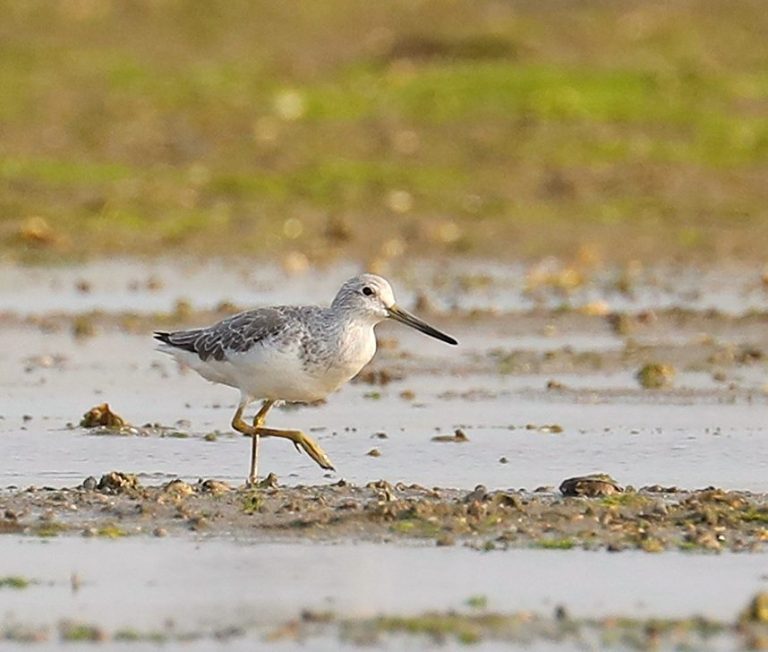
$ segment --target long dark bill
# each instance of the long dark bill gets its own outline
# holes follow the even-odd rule
[[[430,336],[452,345],[457,345],[458,343],[456,339],[436,329],[404,310],[395,305],[388,309],[389,317],[418,330]]]

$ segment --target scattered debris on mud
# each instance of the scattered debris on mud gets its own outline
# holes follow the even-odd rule
[[[114,429],[120,429],[128,425],[126,421],[120,416],[112,411],[108,403],[103,403],[92,408],[84,414],[79,426],[86,428],[91,428],[102,427]]]
[[[95,406],[85,413],[78,425],[88,431],[90,435],[107,436],[111,435],[148,437],[154,436],[184,439],[190,436],[186,430],[182,430],[181,426],[189,426],[188,422],[181,420],[177,421],[176,426],[169,426],[158,423],[146,423],[140,426],[133,425],[112,410],[107,402]],[[213,432],[204,435],[203,439],[207,441],[216,441],[219,433]],[[74,424],[69,423],[68,428],[74,428]]]
[[[676,372],[673,366],[668,364],[654,362],[646,364],[639,369],[636,375],[637,380],[641,386],[646,389],[659,389],[671,386],[675,376]]]
[[[0,494],[0,532],[45,536],[81,533],[88,536],[119,536],[158,533],[181,536],[192,531],[211,535],[234,535],[262,540],[276,540],[293,538],[327,540],[430,541],[440,545],[462,544],[481,550],[522,547],[604,549],[611,551],[637,549],[655,553],[667,550],[762,551],[768,541],[768,495],[710,489],[691,491],[653,486],[637,490],[621,487],[604,474],[566,480],[560,491],[581,497],[565,497],[552,492],[488,491],[482,485],[468,491],[376,482],[360,487],[341,481],[332,485],[281,487],[272,475],[255,488],[233,488],[221,481],[207,480],[192,484],[177,479],[157,486],[143,486],[135,475],[112,471],[98,480],[88,477],[79,487],[59,489],[32,487]]]
[[[585,476],[576,477],[567,479],[562,482],[559,488],[561,492],[564,496],[583,496],[587,497],[610,496],[624,491],[613,478],[606,474],[599,473]]]
[[[469,441],[468,436],[460,429],[456,429],[453,435],[439,435],[432,437],[431,441],[435,442],[444,443],[465,443]]]
[[[550,617],[529,612],[499,613],[487,610],[481,599],[479,608],[469,603],[470,611],[429,612],[408,616],[379,616],[371,618],[341,618],[329,612],[316,613],[304,610],[298,618],[275,628],[265,640],[302,640],[323,635],[337,635],[341,641],[354,645],[371,645],[385,643],[389,637],[411,636],[426,639],[435,644],[454,642],[472,644],[489,641],[528,646],[537,641],[550,641],[561,645],[569,642],[585,649],[632,649],[636,650],[699,649],[715,644],[725,644],[728,649],[764,649],[768,639],[768,628],[765,621],[750,617],[753,604],[768,597],[764,594],[758,594],[744,613],[736,622],[726,622],[704,617],[669,619],[641,618],[614,615],[598,619],[572,617],[564,606],[557,606]]]

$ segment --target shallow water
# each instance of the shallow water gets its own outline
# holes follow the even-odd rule
[[[768,491],[766,367],[761,363],[727,370],[738,386],[732,391],[710,374],[682,369],[672,390],[649,392],[639,389],[631,370],[583,368],[555,375],[567,390],[546,391],[550,373],[502,374],[486,363],[491,350],[542,352],[561,350],[616,355],[625,343],[608,329],[550,332],[545,317],[537,331],[509,334],[509,324],[499,321],[455,327],[437,323],[463,344],[453,349],[396,326],[382,325],[381,334],[398,339],[399,349],[379,353],[386,365],[402,365],[404,378],[383,386],[349,384],[321,406],[273,411],[271,426],[302,428],[318,440],[337,466],[337,474],[326,474],[284,441],[263,440],[261,474],[274,471],[285,484],[318,484],[343,478],[358,485],[380,478],[429,486],[509,488],[555,487],[567,477],[601,470],[635,487],[652,484]],[[77,537],[48,540],[0,536],[0,575],[23,575],[40,581],[25,591],[0,590],[0,612],[5,621],[54,625],[60,618],[74,618],[107,628],[163,629],[171,619],[175,631],[245,627],[246,636],[226,641],[227,650],[252,649],[273,626],[297,616],[302,609],[331,610],[344,617],[465,608],[470,595],[485,595],[492,611],[549,613],[560,603],[575,615],[706,616],[731,620],[757,590],[766,590],[767,568],[764,555],[702,555],[523,550],[483,553],[459,547],[441,548],[402,545],[263,543],[188,538],[105,541]],[[152,338],[109,330],[79,341],[67,334],[5,325],[0,350],[0,486],[70,486],[113,469],[143,474],[146,484],[172,478],[218,478],[238,485],[245,478],[250,442],[228,431],[238,393],[179,371],[172,360],[154,351]],[[116,262],[57,269],[0,268],[0,310],[23,316],[90,310],[153,312],[171,310],[177,300],[187,297],[195,308],[210,308],[227,299],[241,305],[328,300],[353,267],[337,267],[320,274],[287,278],[274,269]],[[612,309],[674,306],[719,309],[735,313],[768,306],[768,297],[749,272],[687,270],[673,276],[674,284],[649,282],[637,288],[635,300],[605,291],[605,278],[569,297],[571,306],[604,299]],[[428,278],[429,298],[439,307],[521,310],[562,303],[562,298],[548,293],[534,297],[525,292],[522,267],[459,264],[447,280],[421,265],[402,269],[396,286],[406,306]],[[105,401],[136,426],[152,421],[174,427],[187,437],[99,436],[75,426],[86,409]],[[640,342],[691,346],[692,333],[669,328]],[[306,642],[281,641],[276,649],[340,649],[334,634]],[[464,444],[432,442],[435,434],[448,434],[460,426],[470,439]],[[429,641],[396,639],[387,649],[431,649]],[[491,285],[465,288],[459,277],[469,273],[489,276]],[[210,650],[210,640],[166,644],[163,649]],[[573,649],[550,641],[535,641],[527,650]],[[509,645],[485,642],[472,649],[495,650]],[[73,594],[69,579],[75,572],[82,586]],[[554,423],[564,428],[557,434],[539,428]],[[125,649],[124,644],[104,643],[99,649]],[[157,289],[145,287],[153,277],[164,281]],[[730,650],[732,642],[720,640],[712,647]],[[203,439],[211,431],[221,431],[216,442]],[[55,637],[34,649],[55,648]],[[75,288],[80,280],[87,281],[87,293]],[[382,456],[366,455],[374,447]]]
[[[348,385],[321,406],[273,411],[269,425],[301,428],[312,433],[336,464],[337,472],[324,477],[361,484],[377,478],[434,486],[469,488],[481,483],[490,488],[556,486],[566,477],[596,471],[612,473],[621,483],[636,485],[659,484],[693,488],[712,486],[768,492],[768,456],[760,454],[768,427],[768,407],[763,400],[731,399],[705,389],[696,374],[685,375],[678,384],[690,390],[659,395],[638,390],[630,374],[595,374],[566,379],[572,390],[564,393],[546,392],[547,376],[411,374],[382,388],[361,384]],[[203,381],[193,373],[180,373],[171,359],[154,351],[150,337],[110,333],[77,342],[67,335],[11,330],[15,347],[0,352],[0,389],[6,397],[0,427],[5,455],[0,470],[0,485],[71,485],[114,468],[159,477],[213,477],[239,484],[247,469],[249,441],[230,433],[229,424],[238,392]],[[136,426],[146,423],[176,424],[187,437],[96,436],[84,429],[73,427],[88,408],[104,401]],[[262,450],[262,473],[271,471],[290,484],[324,482],[323,472],[285,441],[265,439]],[[470,439],[462,444],[432,442],[435,434],[448,434],[460,426]],[[427,342],[419,353],[435,366],[441,343]],[[28,362],[29,352],[61,359],[48,368]],[[561,425],[564,432],[556,434],[533,427],[553,424]],[[216,442],[204,441],[203,435],[216,429],[223,433]],[[416,394],[412,401],[399,397],[405,388]],[[380,458],[365,455],[373,448],[380,450]],[[403,339],[405,350],[418,340]]]
[[[36,582],[24,590],[0,590],[0,608],[4,621],[37,626],[52,625],[64,618],[97,625],[109,632],[127,628],[143,632],[210,633],[231,627],[244,629],[245,638],[229,641],[239,650],[245,641],[260,637],[306,610],[335,613],[346,618],[364,618],[383,614],[414,615],[427,611],[468,610],[467,601],[471,596],[485,596],[489,611],[549,614],[561,604],[575,617],[600,617],[612,614],[631,614],[637,617],[688,617],[698,615],[733,621],[754,592],[766,589],[766,564],[763,557],[727,554],[718,556],[671,553],[657,556],[633,551],[621,554],[568,551],[521,550],[481,554],[463,547],[443,548],[438,552],[432,547],[364,544],[268,543],[255,545],[223,540],[178,540],[138,538],[112,541],[63,537],[45,540],[8,536],[0,538],[0,576],[21,575]],[[311,649],[333,649],[330,641],[318,641]],[[72,590],[72,575],[78,578],[79,589]]]

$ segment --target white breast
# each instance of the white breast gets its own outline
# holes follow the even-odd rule
[[[344,336],[339,345],[338,354],[331,357],[328,364],[323,367],[319,367],[314,373],[318,376],[318,381],[326,388],[326,395],[336,390],[356,375],[373,357],[376,351],[376,340],[372,326],[366,325],[356,329],[345,330]]]
[[[210,381],[237,388],[254,399],[272,399],[293,402],[313,402],[324,398],[350,380],[370,361],[376,350],[376,342],[372,327],[356,331],[355,337],[346,335],[331,355],[325,356],[315,364],[308,364],[304,361],[298,344],[286,347],[265,346],[257,344],[244,353],[228,353],[228,359],[222,360],[209,359],[204,361],[196,354],[179,349],[164,349],[182,363],[190,367]]]

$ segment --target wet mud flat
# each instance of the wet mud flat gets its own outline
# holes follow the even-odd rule
[[[238,650],[266,644],[281,649],[337,650],[339,646],[411,649],[458,649],[470,642],[484,650],[511,649],[558,650],[588,644],[597,649],[677,649],[685,643],[694,649],[739,649],[759,643],[764,632],[764,598],[752,599],[764,584],[755,574],[754,556],[737,554],[702,555],[674,552],[656,556],[635,550],[617,554],[578,550],[566,552],[536,549],[482,553],[463,546],[444,547],[437,555],[433,546],[300,542],[253,543],[217,537],[137,537],[107,538],[2,536],[0,540],[0,607],[4,613],[0,627],[6,645],[35,643],[38,650],[64,642],[99,643],[99,649],[124,649],[126,643],[166,649],[203,649],[217,643]],[[590,576],[589,591],[579,578]]]
[[[394,283],[402,303],[458,337],[461,347],[449,350],[386,323],[379,328],[380,350],[369,368],[324,404],[276,409],[269,425],[304,429],[327,451],[339,471],[325,474],[283,441],[262,441],[262,470],[277,474],[256,489],[242,487],[250,441],[229,431],[237,393],[204,382],[152,350],[151,329],[202,325],[254,304],[329,301],[339,282],[357,269],[338,268],[309,277],[226,269],[101,263],[90,266],[16,273],[0,304],[0,335],[15,344],[0,351],[0,434],[5,458],[0,468],[0,627],[5,638],[53,647],[63,641],[99,641],[102,648],[124,649],[125,641],[168,649],[206,649],[219,640],[235,651],[267,642],[278,649],[338,649],[340,644],[453,649],[471,642],[479,649],[672,648],[727,649],[764,646],[763,611],[748,612],[751,598],[766,590],[764,554],[768,527],[768,457],[762,454],[768,427],[768,284],[749,270],[642,275],[630,283],[618,273],[596,274],[571,289],[572,270],[534,272],[476,264],[459,266],[447,276],[426,265],[404,270]],[[614,475],[623,489],[565,497],[558,487],[565,478],[599,471]],[[84,412],[107,401],[126,427],[88,428],[80,424]]]
[[[316,439],[332,459],[339,473],[323,477],[311,461],[276,440],[264,440],[263,470],[276,472],[283,483],[311,485],[343,479],[361,486],[373,479],[462,489],[555,486],[565,477],[603,470],[623,483],[768,492],[768,457],[758,454],[768,426],[768,287],[755,270],[647,270],[636,275],[610,269],[590,276],[577,270],[547,267],[529,269],[463,261],[446,271],[424,262],[402,270],[394,280],[401,303],[458,336],[460,347],[448,347],[390,323],[378,326],[379,352],[357,379],[319,405],[272,411],[269,426],[302,429]],[[320,274],[288,276],[275,269],[241,269],[210,263],[201,267],[116,261],[57,269],[15,270],[1,299],[0,334],[15,345],[0,350],[0,389],[7,398],[0,412],[0,432],[7,455],[0,469],[0,486],[71,486],[115,467],[157,480],[214,478],[238,485],[246,470],[248,442],[229,431],[238,393],[206,382],[155,351],[150,331],[204,325],[245,307],[272,303],[329,301],[342,279],[358,270],[350,266],[333,267]],[[76,426],[87,409],[106,401],[132,425],[161,424],[132,436],[99,434]],[[456,428],[467,434],[460,442],[451,438]]]
[[[5,492],[0,496],[1,532],[42,536],[70,534],[112,538],[135,535],[184,536],[192,532],[207,536],[232,537],[259,542],[281,540],[323,541],[426,542],[439,546],[464,545],[485,551],[524,547],[620,551],[634,549],[657,553],[665,550],[759,552],[768,544],[768,495],[713,489],[691,491],[654,486],[636,490],[601,481],[564,482],[561,491],[585,494],[574,497],[548,492],[489,491],[480,485],[471,491],[391,484],[382,480],[358,488],[342,480],[330,485],[280,487],[274,475],[264,480],[259,487],[234,488],[221,481],[207,480],[192,484],[180,480],[144,487],[135,475],[112,471],[97,480],[90,476],[79,488],[35,488]]]
[[[335,650],[341,645],[354,649],[432,649],[451,650],[456,649],[491,650],[516,649],[544,652],[579,649],[652,650],[763,650],[768,639],[768,625],[752,618],[753,607],[748,605],[738,620],[724,621],[700,617],[673,619],[617,617],[597,618],[571,618],[565,609],[559,607],[551,617],[535,615],[528,612],[498,613],[484,609],[439,612],[429,611],[414,616],[383,616],[371,618],[339,617],[331,611],[303,611],[296,617],[272,627],[236,626],[217,628],[180,629],[174,626],[145,630],[129,627],[112,630],[89,622],[64,619],[53,625],[35,627],[15,625],[0,629],[6,643],[35,644],[34,650],[62,643],[100,644],[98,649],[124,649],[129,646],[169,649],[204,649],[211,645],[223,645],[232,650],[246,650],[261,645],[280,650],[300,650],[304,649]]]
[[[765,649],[768,626],[752,617],[756,606],[749,605],[737,621],[728,622],[698,617],[686,619],[647,619],[627,617],[589,618],[571,618],[564,607],[555,608],[553,616],[538,616],[527,612],[506,614],[492,612],[482,608],[469,612],[429,612],[409,617],[385,616],[367,619],[335,619],[332,614],[304,612],[300,618],[290,621],[265,637],[270,641],[286,638],[305,640],[330,632],[335,633],[343,643],[366,646],[385,643],[402,644],[409,638],[420,637],[422,641],[442,646],[447,643],[491,649],[509,648],[541,650],[594,649],[664,650],[678,649]]]
[[[0,604],[5,614],[0,633],[6,641],[44,646],[65,642],[97,642],[106,649],[132,643],[175,649],[218,642],[237,650],[260,643],[283,649],[400,646],[460,648],[558,650],[584,646],[602,649],[763,649],[768,639],[768,594],[765,590],[763,554],[768,537],[768,495],[710,489],[690,491],[654,486],[633,490],[595,477],[563,483],[561,491],[524,492],[428,488],[377,481],[361,487],[345,483],[283,487],[271,476],[258,487],[234,487],[217,480],[144,484],[131,474],[111,472],[72,488],[33,488],[3,492],[0,498]]]

